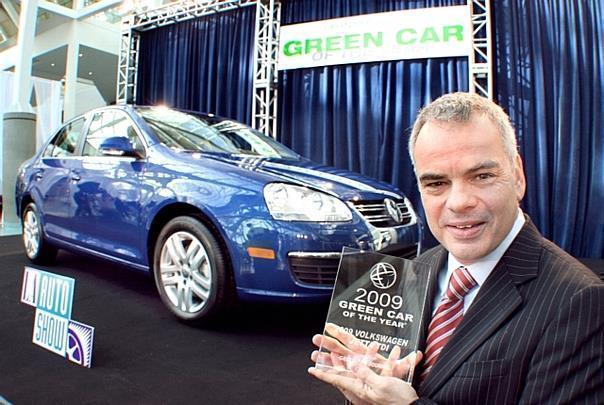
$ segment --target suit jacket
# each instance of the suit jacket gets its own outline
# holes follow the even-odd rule
[[[438,403],[445,404],[550,404],[571,403],[604,404],[604,283],[591,271],[551,242],[543,238],[528,217],[526,223],[485,282],[429,374],[418,390],[418,404]],[[417,260],[428,263],[435,269],[442,269],[447,259],[447,252],[441,245],[422,254]],[[430,314],[433,297],[428,297],[426,308]],[[423,328],[423,341],[427,333],[428,318]],[[434,295],[435,279],[431,281]]]

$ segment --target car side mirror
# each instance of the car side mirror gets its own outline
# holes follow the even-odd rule
[[[127,137],[116,136],[107,138],[100,144],[99,150],[102,154],[106,156],[129,157],[139,157],[139,155],[134,148],[131,142]]]

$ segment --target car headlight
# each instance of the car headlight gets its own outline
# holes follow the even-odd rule
[[[345,203],[338,199],[327,194],[304,187],[281,183],[270,183],[264,187],[264,197],[269,211],[276,220],[295,221],[338,222],[348,221],[352,219],[352,213]]]

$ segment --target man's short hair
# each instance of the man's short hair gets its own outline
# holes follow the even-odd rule
[[[485,116],[494,124],[499,128],[499,132],[502,137],[505,150],[512,161],[515,159],[517,152],[517,143],[515,133],[508,116],[503,109],[492,101],[473,93],[456,92],[444,95],[435,100],[420,110],[414,124],[411,136],[409,140],[408,148],[411,160],[415,167],[415,163],[413,154],[415,145],[419,133],[425,124],[431,121],[465,123],[470,121],[473,115]]]

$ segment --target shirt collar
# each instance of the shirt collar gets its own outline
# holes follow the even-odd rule
[[[497,247],[497,248],[487,255],[471,265],[462,265],[450,252],[448,255],[448,260],[446,278],[447,282],[455,269],[461,266],[463,266],[467,268],[469,272],[477,283],[478,287],[482,285],[496,265],[500,260],[522,228],[525,222],[525,218],[521,209],[519,207],[516,219],[511,229],[507,235]]]

